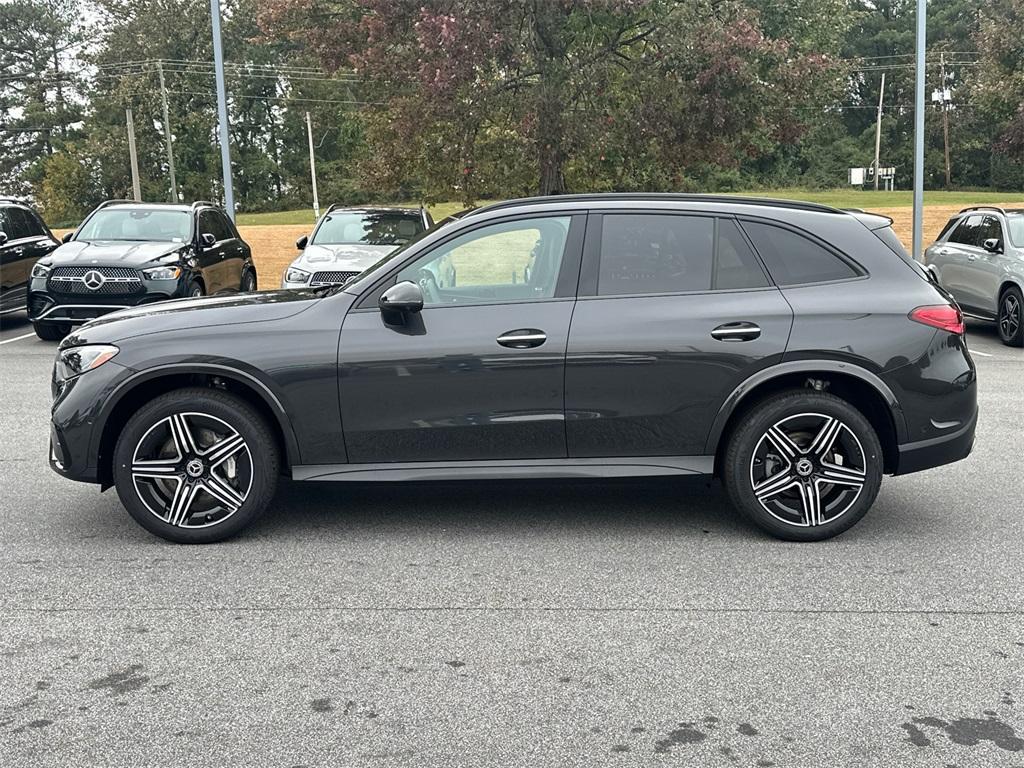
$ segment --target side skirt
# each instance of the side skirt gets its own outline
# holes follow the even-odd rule
[[[519,460],[418,462],[361,464],[301,465],[292,467],[292,479],[306,481],[403,481],[501,479],[588,478],[710,475],[713,471],[715,456],[657,456],[651,457],[566,458]]]

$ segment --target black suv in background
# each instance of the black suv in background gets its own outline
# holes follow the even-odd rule
[[[884,217],[808,204],[718,196],[580,195],[512,201],[488,206],[426,234],[343,286],[292,290],[129,310],[89,323],[63,341],[54,367],[50,465],[66,477],[114,487],[135,521],[157,535],[179,542],[209,542],[235,534],[269,506],[280,472],[296,480],[369,481],[719,475],[737,509],[773,536],[804,541],[825,539],[846,530],[869,511],[885,474],[905,474],[955,461],[971,452],[977,415],[975,367],[965,342],[962,316],[950,297],[903,251]]]
[[[25,310],[28,285],[32,269],[38,259],[50,253],[58,246],[58,242],[41,218],[27,203],[14,198],[0,197],[0,315]]]
[[[72,326],[119,309],[175,298],[195,297],[228,291],[254,291],[258,283],[250,249],[223,210],[203,200],[190,205],[115,201],[104,202],[86,218],[75,231],[64,236],[62,245],[32,268],[28,300],[29,317],[39,338],[56,341],[69,333]]]

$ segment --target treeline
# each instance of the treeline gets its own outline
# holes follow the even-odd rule
[[[868,166],[873,160],[877,103],[884,74],[881,165],[897,167],[897,188],[910,186],[912,164],[914,0],[284,0],[224,0],[223,13],[236,205],[247,212],[306,206],[311,198],[306,113],[312,125],[321,201],[359,202],[374,199],[462,199],[581,190],[734,190],[770,186],[838,187],[846,183],[847,167]],[[143,198],[170,200],[171,178],[165,127],[171,132],[177,195],[182,199],[219,199],[221,187],[208,0],[15,0],[0,5],[5,44],[0,50],[0,193],[32,196],[53,222],[74,221],[101,199],[128,196],[131,188],[126,109],[133,113]],[[949,91],[945,109],[929,104],[926,120],[926,187],[947,187],[945,147],[949,147],[949,186],[1024,190],[1024,0],[945,0],[929,7],[928,90]]]

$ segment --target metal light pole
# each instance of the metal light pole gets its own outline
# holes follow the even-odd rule
[[[210,0],[211,4],[212,30],[218,106],[219,129],[226,214],[234,221],[235,217],[230,155],[227,106],[221,33],[220,0]]]
[[[134,201],[142,201],[138,162],[132,109],[129,106],[126,110],[126,125],[127,131],[133,194]]]
[[[883,103],[885,87],[885,72],[882,71],[877,112],[875,142],[874,169],[874,188],[877,192],[879,188],[880,164],[880,147],[883,109]]]
[[[925,87],[926,12],[926,0],[917,0],[916,37],[915,100],[913,213],[912,255],[915,259],[920,260],[922,254],[923,238],[923,211]]]
[[[170,182],[171,201],[175,203],[179,202],[176,180],[170,123],[169,120],[169,111],[166,87],[165,82],[162,61],[158,61],[157,64],[161,94],[162,106],[162,113],[169,172]]]
[[[306,111],[305,115],[306,121],[309,152],[312,188],[313,204],[315,219],[319,219],[320,213],[316,172],[313,138],[310,112]]]

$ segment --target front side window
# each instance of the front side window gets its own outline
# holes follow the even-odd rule
[[[42,229],[29,212],[21,208],[13,207],[8,209],[8,214],[10,222],[10,229],[7,233],[11,240],[37,236],[42,234]]]
[[[93,241],[141,241],[184,242],[189,239],[191,228],[191,215],[188,211],[174,210],[132,209],[102,209],[92,215],[76,236],[76,240]]]
[[[981,241],[981,245],[984,246],[984,242],[989,239],[995,239],[1001,242],[1004,240],[1001,226],[998,219],[994,216],[985,216],[980,233]]]
[[[858,273],[853,267],[825,248],[807,237],[787,229],[762,222],[744,221],[743,226],[775,282],[782,287],[833,281],[857,277]]]
[[[571,218],[567,216],[534,218],[485,226],[458,237],[433,250],[399,272],[397,281],[416,281],[423,289],[425,306],[491,303],[542,299],[554,297],[567,241]]]
[[[379,246],[398,246],[406,244],[424,231],[422,218],[418,215],[414,215],[391,212],[346,212],[340,211],[327,215],[315,232],[312,240],[312,244],[357,244]]]

